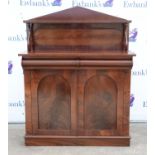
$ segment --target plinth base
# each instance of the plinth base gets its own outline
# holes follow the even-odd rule
[[[29,135],[25,136],[25,144],[28,146],[129,146],[130,144],[130,137],[128,136],[46,136],[32,135]]]

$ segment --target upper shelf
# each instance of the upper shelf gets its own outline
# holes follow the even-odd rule
[[[104,13],[99,12],[84,8],[80,7],[75,7],[71,8],[57,12],[42,16],[27,20],[24,20],[25,23],[128,23],[132,21],[121,18],[109,15],[108,15]]]

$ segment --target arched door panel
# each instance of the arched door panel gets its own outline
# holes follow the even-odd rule
[[[84,93],[84,98],[85,120],[85,129],[94,130],[112,129],[116,129],[117,125],[116,118],[117,109],[116,111],[117,103],[117,89],[115,83],[110,77],[103,75],[96,75],[87,80],[85,84]]]
[[[76,116],[75,118],[76,110],[76,101],[74,98],[75,94],[74,90],[76,87],[76,72],[72,70],[51,70],[39,71],[35,70],[37,71],[33,71],[31,77],[33,82],[31,83],[32,93],[33,91],[32,100],[32,109],[33,113],[32,117],[33,125],[33,131],[35,134],[52,135],[70,135],[75,134],[76,126]]]
[[[78,71],[79,78],[78,79],[78,135],[83,136],[81,135],[90,136],[105,136],[118,135],[121,133],[122,127],[122,123],[123,119],[122,115],[123,113],[121,109],[122,109],[123,105],[123,90],[124,74],[122,71],[116,70],[87,70],[83,69]]]
[[[62,76],[58,75],[48,75],[41,80],[38,86],[38,111],[39,115],[38,116],[39,122],[38,120],[39,125],[39,129],[53,129],[55,130],[70,129],[71,125],[71,91],[70,87],[68,83]]]

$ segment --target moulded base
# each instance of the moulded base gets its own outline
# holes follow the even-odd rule
[[[25,138],[25,144],[28,146],[129,146],[130,144],[130,137],[128,136],[54,136],[36,135],[26,135]]]

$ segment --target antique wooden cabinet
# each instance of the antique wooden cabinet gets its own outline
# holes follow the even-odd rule
[[[129,128],[129,109],[130,87],[130,74],[133,62],[132,61],[134,54],[128,53],[128,31],[130,21],[120,18],[97,12],[87,9],[79,7],[76,7],[25,21],[27,28],[27,41],[28,53],[22,55],[22,64],[24,72],[25,84],[26,126],[26,130],[25,141],[26,145],[91,145],[128,146],[130,143]]]

